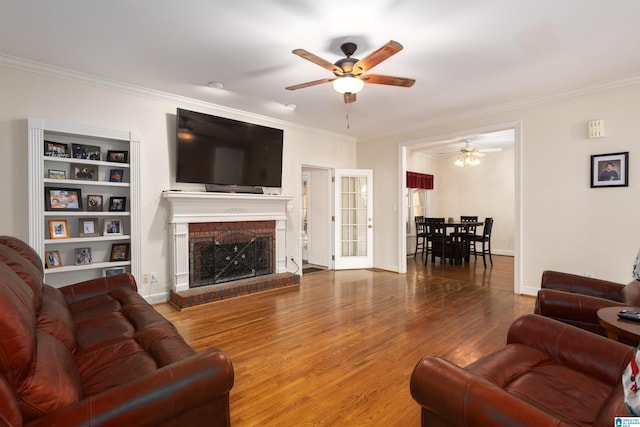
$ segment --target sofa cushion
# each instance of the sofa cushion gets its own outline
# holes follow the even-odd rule
[[[83,392],[87,396],[91,396],[153,373],[159,368],[156,362],[134,339],[115,339],[100,346],[95,346],[88,350],[78,350],[75,356],[82,383]]]
[[[48,333],[59,339],[72,353],[76,348],[76,328],[71,314],[68,308],[63,295],[59,290],[48,285],[43,285],[43,298],[42,307],[37,319],[37,329]]]
[[[61,342],[51,335],[43,332],[37,332],[37,355],[31,375],[22,382],[14,386],[19,405],[25,421],[32,420],[45,414],[70,405],[80,400],[82,396],[80,377],[72,354]]]
[[[560,419],[578,421],[580,425],[592,425],[600,407],[612,391],[612,385],[598,380],[591,374],[578,371],[565,364],[556,362],[550,355],[537,349],[520,344],[510,344],[490,356],[479,360],[468,366],[469,371],[479,375],[496,384],[501,388]],[[566,398],[559,401],[558,395]]]
[[[23,425],[23,420],[13,390],[7,382],[4,377],[0,375],[0,425],[5,426],[19,426]]]
[[[34,302],[33,292],[11,268],[4,263],[0,262],[0,371],[0,375],[4,376],[11,385],[22,382],[29,374],[29,370],[35,358],[36,350],[36,344]]]
[[[41,310],[42,297],[43,274],[30,262],[18,252],[16,250],[4,245],[0,245],[0,261],[9,266],[31,289],[34,295],[34,303],[36,314]]]
[[[39,270],[42,278],[44,275],[44,267],[42,261],[40,257],[34,249],[25,242],[21,240],[11,236],[0,236],[0,245],[6,246],[11,248],[19,253]]]

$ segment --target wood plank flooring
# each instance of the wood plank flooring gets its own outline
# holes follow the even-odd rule
[[[533,311],[534,298],[513,294],[513,261],[512,257],[494,256],[494,267],[484,270],[481,258],[464,266],[422,264],[419,255],[415,262],[409,257],[408,273],[403,275],[378,270],[324,271],[303,275],[299,289],[275,291],[207,304],[178,311],[168,304],[157,304],[156,309],[172,322],[196,351],[215,346],[228,353],[234,365],[235,383],[231,393],[232,426],[418,426],[421,412],[409,393],[409,378],[416,363],[425,355],[438,355],[463,366],[503,346],[508,327],[516,317]]]

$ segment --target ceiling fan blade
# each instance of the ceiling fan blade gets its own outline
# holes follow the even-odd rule
[[[317,85],[330,82],[336,79],[334,78],[327,78],[323,79],[317,80],[286,87],[285,89],[290,90],[295,90],[308,87]]]
[[[479,152],[484,153],[497,152],[501,152],[502,150],[502,148],[498,147],[494,148],[482,148],[478,149]]]
[[[359,74],[368,71],[381,62],[403,49],[403,46],[397,42],[392,40],[360,61],[353,65],[354,74]]]
[[[405,78],[401,77],[380,75],[372,74],[368,74],[361,77],[361,79],[368,83],[388,85],[406,87],[411,87],[415,83],[415,79]]]
[[[345,104],[351,103],[356,101],[356,94],[354,93],[346,93],[345,92],[344,97]]]
[[[303,49],[296,49],[291,52],[328,70],[332,72],[342,72],[337,66],[332,63],[309,52]]]

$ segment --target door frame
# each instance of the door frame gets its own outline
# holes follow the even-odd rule
[[[523,285],[522,266],[523,253],[522,238],[522,120],[512,121],[469,130],[457,131],[453,134],[448,134],[400,142],[398,145],[399,161],[398,206],[403,207],[398,210],[397,218],[399,258],[398,262],[399,272],[403,274],[407,272],[406,227],[405,203],[404,190],[406,186],[407,157],[407,149],[416,144],[436,143],[466,135],[489,133],[507,129],[514,129],[514,150],[515,208],[514,219],[515,223],[514,238],[514,293],[519,294]]]
[[[302,272],[302,175],[305,169],[319,169],[327,172],[327,179],[326,183],[327,189],[327,198],[324,202],[328,207],[327,232],[324,237],[315,235],[313,239],[325,238],[327,242],[327,252],[326,256],[327,262],[327,269],[334,270],[333,250],[334,244],[333,238],[334,232],[334,224],[331,217],[334,210],[333,203],[333,191],[332,178],[334,174],[335,167],[323,164],[300,162],[298,169],[298,186],[297,197],[299,201],[299,215],[297,240],[298,244],[298,258],[300,261],[300,272]],[[307,214],[309,219],[309,203],[307,206],[308,211]]]

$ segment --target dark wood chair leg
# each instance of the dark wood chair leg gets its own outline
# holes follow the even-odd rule
[[[492,255],[491,246],[490,239],[488,242],[488,252],[490,261],[492,266],[493,266]]]

